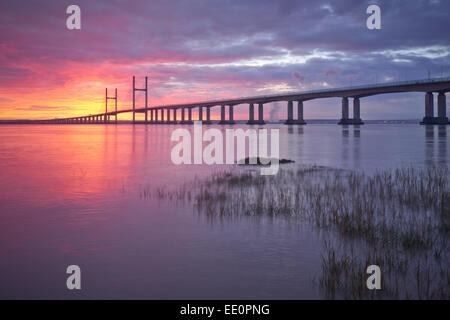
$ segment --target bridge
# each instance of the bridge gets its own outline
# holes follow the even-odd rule
[[[421,80],[385,83],[357,86],[269,95],[239,98],[174,104],[168,105],[148,106],[148,77],[145,77],[145,88],[136,88],[134,75],[133,78],[133,101],[132,108],[123,110],[117,110],[117,89],[115,89],[115,96],[109,98],[106,88],[105,103],[105,113],[65,118],[34,121],[40,123],[72,124],[77,123],[117,123],[117,114],[132,113],[133,123],[152,124],[193,124],[192,109],[198,109],[198,120],[206,124],[211,124],[211,108],[220,106],[221,114],[219,124],[234,124],[234,107],[240,105],[248,105],[249,115],[247,124],[265,125],[264,116],[264,104],[275,102],[287,102],[287,118],[284,124],[293,125],[301,125],[306,124],[303,114],[304,103],[311,100],[326,98],[341,98],[342,115],[339,124],[347,125],[358,125],[363,124],[360,114],[361,98],[377,95],[407,92],[423,92],[425,96],[423,124],[450,124],[446,112],[446,93],[450,91],[450,77]],[[139,90],[145,93],[145,107],[136,108],[136,94]],[[108,100],[115,100],[115,107],[113,111],[108,110]],[[145,121],[136,121],[136,113],[145,114]],[[437,96],[437,116],[435,116],[434,97],[435,92]],[[350,100],[353,105],[353,114],[350,118],[349,108]],[[294,119],[294,102],[298,108]],[[181,111],[181,116],[177,117],[177,111]],[[257,107],[257,119],[255,115],[255,107]],[[202,116],[205,109],[206,117]]]

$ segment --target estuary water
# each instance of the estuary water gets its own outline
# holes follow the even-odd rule
[[[170,139],[175,125],[0,125],[0,298],[63,299],[113,298],[136,299],[307,299],[324,298],[315,281],[321,262],[321,237],[319,231],[305,223],[293,223],[285,219],[241,219],[237,221],[213,221],[195,212],[191,205],[143,197],[143,191],[161,187],[174,188],[197,177],[205,177],[222,170],[232,170],[237,166],[213,165],[174,165],[170,156],[174,144]],[[329,124],[309,124],[305,126],[288,126],[272,124],[263,128],[280,130],[280,157],[296,161],[282,166],[294,168],[304,165],[320,165],[369,172],[406,165],[424,167],[436,164],[447,164],[450,157],[450,126],[421,126],[417,124],[370,124],[346,127]],[[66,286],[66,267],[77,264],[81,269],[81,290],[68,290]],[[243,125],[213,128],[249,128]]]

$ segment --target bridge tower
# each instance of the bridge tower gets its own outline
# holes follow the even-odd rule
[[[135,83],[135,76],[133,76],[133,119],[132,123],[134,124],[136,122],[135,117],[136,110],[135,103],[135,92],[138,91],[144,91],[145,93],[145,110],[143,111],[145,114],[145,123],[147,123],[148,119],[148,78],[146,75],[145,80],[145,87],[144,89],[140,89],[136,88]]]
[[[115,96],[113,97],[108,97],[108,88],[106,88],[105,101],[105,124],[107,121],[109,122],[108,109],[108,100],[115,100],[115,122],[117,125],[117,88],[115,88]]]

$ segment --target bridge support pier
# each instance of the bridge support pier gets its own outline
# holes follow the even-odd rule
[[[204,121],[204,124],[211,124],[210,113],[211,109],[210,111],[211,107],[209,106],[207,106],[206,109],[206,121]]]
[[[221,122],[220,120],[219,124],[235,124],[234,120],[233,109],[233,105],[229,105],[228,108],[229,114],[229,118],[230,119],[226,120],[225,109],[225,105],[221,105]]]
[[[361,119],[360,116],[360,99],[359,97],[355,97],[353,101],[353,124],[358,125],[364,124]]]
[[[173,123],[176,124],[177,122],[177,110],[175,107],[173,110]]]
[[[192,115],[192,108],[188,108],[188,119],[186,123],[189,124],[193,124]]]
[[[256,124],[256,122],[254,118],[254,105],[255,104],[251,103],[249,105],[249,119],[247,123],[247,124],[252,125],[252,124]]]
[[[441,92],[439,92],[438,97],[438,122],[441,124],[449,124],[449,120],[446,114],[446,97],[445,93]]]
[[[225,105],[221,105],[221,119],[219,123],[220,124],[226,124],[225,117]]]
[[[360,125],[364,124],[362,121],[360,117],[360,98],[358,97],[354,97],[353,100],[353,118],[349,118],[349,106],[348,97],[343,97],[342,100],[342,117],[338,124],[343,125]]]
[[[301,125],[305,125],[306,123],[304,119],[303,110],[303,102],[304,101],[300,100],[298,101],[297,102],[297,107],[298,111],[297,118],[297,124]]]
[[[233,105],[229,105],[229,119],[228,124],[235,124],[234,117],[234,107]]]
[[[292,124],[294,123],[293,116],[293,101],[288,101],[287,108],[287,112],[288,118],[285,124]]]
[[[425,116],[420,124],[424,125],[435,124],[442,125],[446,125],[450,124],[449,120],[446,114],[446,97],[444,92],[438,92],[438,116],[434,118],[434,97],[432,92],[428,92],[425,96]]]
[[[262,125],[266,124],[265,123],[264,119],[263,118],[263,103],[259,103],[258,106],[258,119],[257,124]]]
[[[221,105],[221,119],[219,123],[220,124],[226,124],[225,113],[225,105]]]
[[[181,119],[180,123],[183,124],[193,124],[192,117],[192,108],[187,107],[189,108],[182,107],[181,110]],[[186,108],[187,110],[187,120],[186,117]]]
[[[167,111],[167,119],[166,123],[169,124],[171,123],[171,116],[170,111],[172,111],[168,108],[166,109]]]
[[[181,124],[185,124],[185,108],[181,108]]]
[[[342,117],[339,123],[340,124],[347,124],[348,120],[349,120],[348,118],[349,112],[348,97],[343,97],[342,100]]]
[[[203,108],[201,107],[199,107],[199,121],[202,121],[203,124]]]
[[[306,124],[306,123],[303,118],[303,101],[299,100],[297,105],[297,120],[294,120],[293,107],[293,101],[288,101],[287,110],[288,115],[288,119],[285,122],[285,124],[290,125],[296,124],[298,125],[302,125]]]

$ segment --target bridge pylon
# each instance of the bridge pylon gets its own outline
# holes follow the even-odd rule
[[[115,96],[113,97],[108,97],[108,88],[106,88],[105,99],[105,118],[104,120],[106,124],[107,120],[109,123],[108,106],[108,100],[115,100],[115,122],[117,125],[117,88],[115,88]]]
[[[135,99],[135,92],[138,91],[144,91],[145,93],[145,111],[144,109],[145,117],[145,123],[149,122],[148,121],[148,78],[146,75],[145,80],[145,88],[143,89],[136,88],[135,83],[135,76],[133,76],[133,119],[132,124],[136,123],[135,114],[136,114]]]

